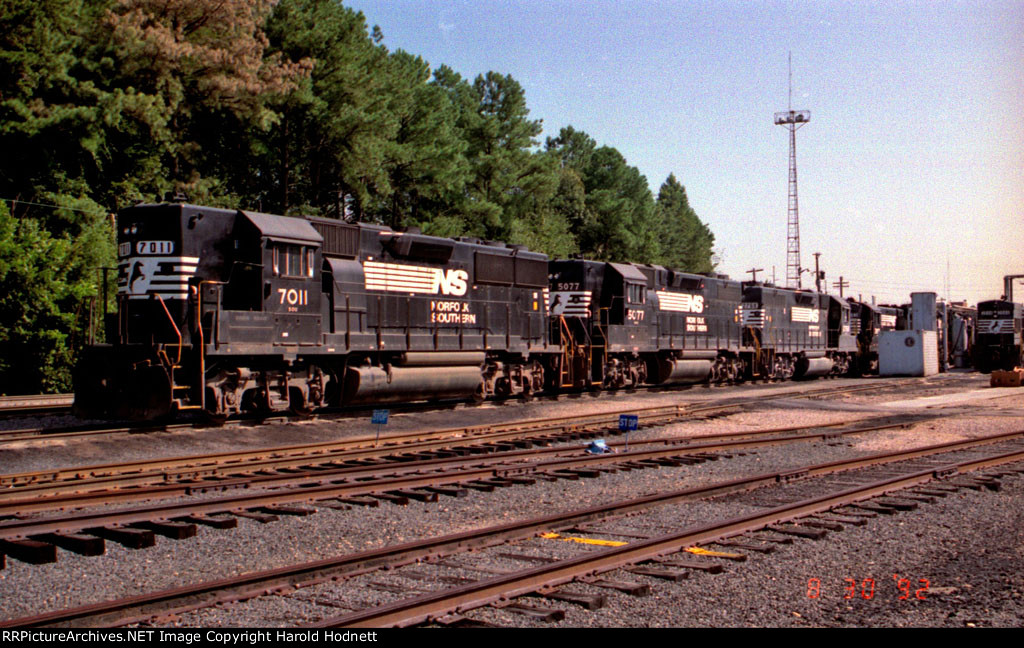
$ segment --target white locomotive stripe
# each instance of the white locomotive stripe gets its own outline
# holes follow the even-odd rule
[[[188,295],[188,282],[198,269],[199,257],[185,256],[134,256],[121,259],[119,263],[118,292],[134,299],[146,299],[153,293],[164,299],[185,299]]]
[[[364,285],[367,290],[380,290],[393,292],[438,294],[464,296],[468,287],[469,273],[463,269],[414,266],[367,261],[363,263],[364,273]]]
[[[704,308],[703,296],[684,293],[676,293],[665,291],[657,291],[656,293],[659,299],[659,309],[665,311],[682,312],[699,313],[703,312]]]
[[[817,309],[794,306],[791,310],[791,321],[796,322],[810,323],[815,322],[819,322],[820,317],[819,312]]]
[[[553,315],[559,315],[577,317],[586,317],[590,316],[590,305],[592,297],[592,291],[556,291],[551,294],[551,300],[550,313]]]
[[[996,334],[1014,333],[1014,323],[1012,319],[1006,319],[1002,320],[978,320],[976,331],[977,333]]]
[[[365,285],[366,290],[380,290],[396,292],[413,292],[436,293],[439,281],[440,268],[411,266],[368,261],[364,263]]]
[[[743,308],[741,311],[741,324],[744,326],[763,327],[765,320],[765,309],[747,308]]]

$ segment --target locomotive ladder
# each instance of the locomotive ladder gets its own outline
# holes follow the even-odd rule
[[[559,315],[559,323],[562,351],[562,356],[560,365],[559,380],[561,387],[570,387],[574,386],[573,373],[572,369],[578,346],[575,342],[564,316]]]
[[[189,400],[189,393],[193,387],[188,384],[178,384],[177,379],[183,366],[181,362],[184,345],[180,330],[171,316],[163,299],[157,294],[153,294],[160,303],[164,312],[172,326],[177,337],[177,344],[167,344],[158,351],[158,355],[168,372],[171,388],[171,404],[179,411],[204,409],[202,405],[193,405],[187,404]],[[176,350],[176,355],[173,362],[166,351],[170,348]],[[200,391],[204,387],[202,379],[200,381]],[[202,397],[202,390],[199,396]]]

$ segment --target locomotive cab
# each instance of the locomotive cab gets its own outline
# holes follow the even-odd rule
[[[995,369],[1011,370],[1015,367],[1024,366],[1024,305],[1004,300],[992,300],[978,303],[974,350],[974,365],[981,373],[988,373]]]
[[[118,309],[107,324],[107,344],[86,348],[75,372],[75,412],[80,416],[152,420],[182,410],[235,411],[250,372],[295,355],[300,347],[320,344],[320,291],[309,289],[318,266],[321,237],[305,220],[247,212],[173,203],[135,206],[118,214]],[[250,395],[269,402],[276,396],[265,384]],[[228,360],[242,352],[252,360],[243,368]],[[286,402],[292,395],[286,379],[278,391]]]

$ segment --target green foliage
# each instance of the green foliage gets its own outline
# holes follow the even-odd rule
[[[91,256],[98,247],[94,238],[103,238],[106,234],[97,222],[85,229],[83,237],[52,236],[33,218],[14,218],[5,203],[0,203],[0,393],[13,394],[43,391],[66,391],[71,388],[70,366],[88,328],[86,298],[95,294],[94,278],[86,268],[98,260]]]
[[[333,0],[0,0],[0,197],[8,201],[0,217],[0,392],[69,389],[69,367],[88,334],[88,303],[102,292],[96,268],[115,265],[115,237],[107,215],[136,202],[160,200],[167,191],[184,189],[193,203],[372,221],[442,236],[469,235],[504,240],[558,257],[580,254],[597,259],[655,262],[693,271],[710,271],[713,235],[690,208],[683,186],[671,175],[655,201],[644,177],[615,149],[568,125],[540,148],[541,120],[531,119],[524,88],[512,76],[490,71],[468,80],[443,64],[435,68],[414,53],[387,50],[381,28],[368,29],[364,15]]]
[[[714,267],[712,260],[713,235],[709,228],[700,220],[689,204],[685,189],[671,173],[660,189],[657,202],[660,238],[663,243],[662,250],[658,262],[667,266],[690,272],[701,273],[711,272]]]

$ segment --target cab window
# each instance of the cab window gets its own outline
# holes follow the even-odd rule
[[[645,300],[646,286],[639,284],[627,284],[627,302],[631,304],[644,304]]]
[[[297,277],[312,277],[313,271],[314,250],[300,245],[280,244],[274,246],[272,251],[273,255],[272,263],[274,276]]]

